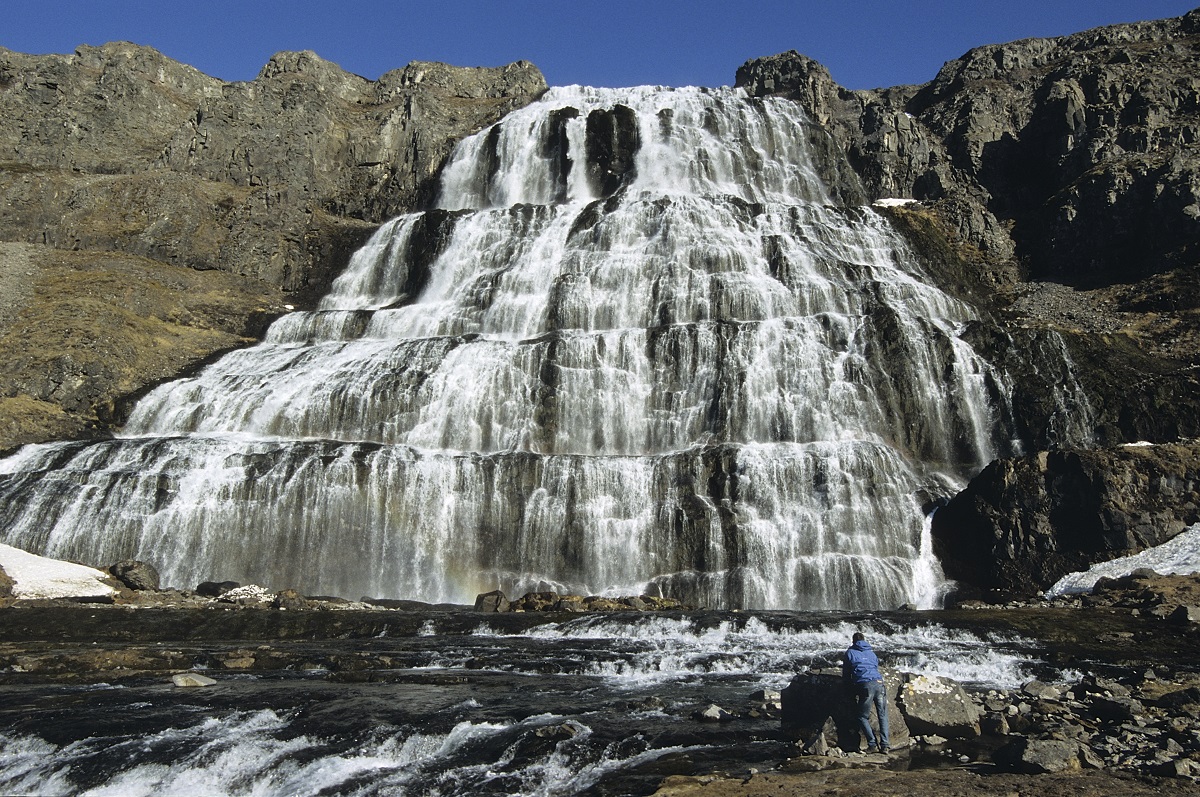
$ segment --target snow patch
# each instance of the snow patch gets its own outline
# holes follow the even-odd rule
[[[916,203],[917,200],[909,198],[881,198],[872,203],[874,207],[896,207]]]
[[[13,581],[13,597],[23,599],[36,599],[106,597],[116,593],[115,589],[103,582],[109,576],[104,572],[94,568],[35,555],[8,545],[0,544],[0,565]]]
[[[1136,554],[1096,564],[1087,570],[1066,575],[1047,592],[1047,596],[1088,593],[1101,577],[1118,578],[1141,568],[1148,568],[1162,575],[1180,575],[1200,572],[1200,524],[1195,524],[1167,542]]]

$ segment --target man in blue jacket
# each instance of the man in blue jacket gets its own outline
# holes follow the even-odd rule
[[[843,678],[853,687],[857,702],[859,722],[868,742],[868,752],[880,751],[885,753],[889,752],[887,693],[879,667],[877,656],[861,632],[853,634],[853,642],[846,652],[843,662]],[[877,740],[870,723],[870,711],[873,703],[878,717],[879,736]]]

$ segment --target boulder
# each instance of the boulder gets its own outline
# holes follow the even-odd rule
[[[1045,591],[1068,573],[1087,570],[1092,564],[1136,553],[1169,540],[1200,520],[1200,443],[1181,443],[1165,445],[1121,446],[1106,449],[1053,451],[1022,457],[995,460],[933,517],[931,528],[935,550],[948,576],[984,590],[1031,594]]]
[[[209,677],[192,672],[174,674],[171,679],[175,686],[186,688],[195,688],[212,686],[218,682]]]
[[[1061,693],[1059,689],[1051,684],[1047,684],[1037,679],[1034,679],[1024,684],[1021,688],[1021,693],[1027,696],[1043,700],[1056,700],[1061,697]]]
[[[502,591],[497,590],[486,593],[482,593],[477,596],[474,607],[475,611],[489,613],[505,612],[510,610],[510,602]]]
[[[557,604],[561,597],[557,592],[551,591],[528,592],[517,600],[512,601],[510,609],[514,611],[521,611],[530,612],[551,610]]]
[[[1135,698],[1125,695],[1115,695],[1107,696],[1099,695],[1092,698],[1089,705],[1090,713],[1098,719],[1109,722],[1125,722],[1133,720],[1135,716],[1146,713],[1142,703]]]
[[[199,596],[203,597],[216,598],[230,591],[241,587],[241,584],[235,581],[224,581],[222,582],[203,582],[197,585],[194,591]]]
[[[137,591],[157,591],[160,587],[160,579],[158,571],[148,563],[135,560],[124,560],[111,565],[108,569],[113,576],[130,589]]]
[[[915,734],[934,734],[952,738],[973,738],[981,735],[980,722],[982,712],[961,685],[949,678],[906,673],[902,675],[902,681],[898,695],[898,704],[910,731]]]
[[[272,603],[272,607],[276,609],[290,611],[298,611],[307,609],[312,606],[312,602],[307,599],[295,589],[286,589],[275,594]]]
[[[1026,774],[1042,774],[1067,771],[1074,771],[1082,769],[1081,746],[1077,741],[1048,739],[1032,739],[1019,737],[994,752],[992,757],[997,766]]]
[[[825,738],[824,744],[847,751],[859,751],[864,745],[858,725],[856,701],[838,672],[811,671],[797,675],[781,693],[782,713],[781,721],[784,729],[797,736],[802,748],[823,744],[817,741],[818,735]],[[902,676],[891,672],[884,672],[889,704],[889,742],[892,747],[904,747],[909,744],[910,732],[897,699]],[[877,718],[872,710],[872,726],[877,731]]]
[[[703,722],[727,722],[734,719],[734,715],[727,710],[715,704],[710,704],[704,708],[696,710],[691,715],[693,719]]]

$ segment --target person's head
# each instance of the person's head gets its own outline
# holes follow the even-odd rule
[[[864,641],[866,636],[861,632],[855,632],[851,641],[856,642]]]

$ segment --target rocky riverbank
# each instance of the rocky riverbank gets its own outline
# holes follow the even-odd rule
[[[981,636],[1035,640],[1055,669],[1074,674],[1058,684],[1033,678],[1016,689],[983,688],[889,668],[894,751],[888,756],[859,752],[836,671],[814,666],[799,674],[782,694],[745,694],[741,704],[675,706],[665,715],[675,721],[723,724],[735,737],[741,724],[751,733],[768,717],[782,720],[782,733],[795,741],[783,757],[747,768],[731,764],[723,773],[674,775],[663,782],[658,795],[821,794],[834,787],[852,793],[886,794],[923,788],[928,794],[1008,794],[1012,792],[1129,795],[1200,791],[1200,576],[1164,576],[1141,570],[1119,579],[1101,579],[1091,593],[994,605],[971,600],[947,611],[897,612],[842,618],[883,629],[928,623]],[[401,677],[413,663],[401,640],[420,638],[435,626],[440,638],[471,638],[485,622],[489,633],[528,635],[578,616],[571,595],[549,603],[546,595],[525,595],[499,611],[498,594],[481,595],[478,607],[440,606],[400,601],[353,601],[213,582],[188,591],[154,589],[152,573],[128,563],[109,572],[110,594],[8,599],[0,614],[0,686],[142,682],[195,672],[203,677],[176,681],[183,686],[203,686],[230,677],[278,678],[282,673],[321,673],[324,683],[386,683]],[[436,678],[505,666],[499,662],[470,656]],[[613,600],[606,611],[640,614],[629,601]],[[704,617],[704,612],[661,611],[665,618]]]

